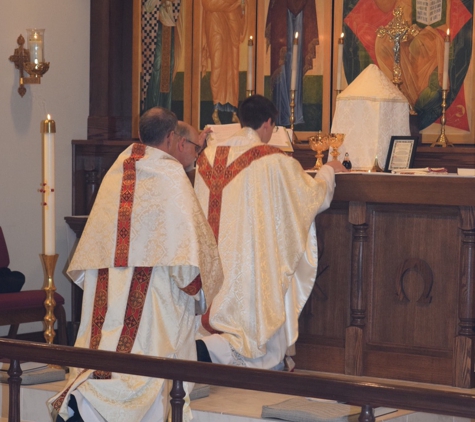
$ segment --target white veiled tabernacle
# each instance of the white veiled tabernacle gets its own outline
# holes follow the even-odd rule
[[[74,282],[84,289],[81,324],[75,346],[91,348],[91,337],[97,320],[93,316],[95,305],[101,298],[96,291],[99,269],[108,269],[107,309],[104,316],[98,350],[116,351],[123,327],[130,324],[124,320],[135,267],[152,267],[151,277],[143,302],[131,305],[141,311],[141,317],[130,353],[181,359],[196,360],[196,349],[194,339],[195,297],[184,290],[200,274],[207,303],[211,303],[221,284],[223,275],[215,239],[182,166],[178,161],[163,151],[146,146],[144,156],[135,163],[135,183],[130,228],[130,244],[128,248],[128,263],[118,266],[113,262],[116,249],[119,205],[121,198],[124,160],[131,156],[132,146],[125,150],[113,165],[103,180],[94,206],[68,271]],[[69,393],[75,393],[81,414],[86,421],[161,421],[169,401],[167,383],[160,379],[113,373],[110,379],[95,379],[93,361],[90,369],[71,368],[70,384],[65,391],[66,397],[63,403],[55,401],[63,392],[49,401],[51,406],[67,420]],[[187,406],[184,411],[185,421],[191,418],[190,412]]]
[[[345,134],[344,144],[339,149],[341,158],[347,151],[354,169],[371,169],[377,156],[380,167],[384,168],[391,136],[410,136],[409,119],[409,104],[406,98],[375,64],[371,64],[337,97],[335,114],[332,125],[331,132]]]
[[[220,214],[218,246],[225,276],[223,286],[211,305],[210,322],[213,329],[220,331],[235,351],[247,359],[258,359],[266,355],[269,340],[280,331],[287,341],[283,348],[283,352],[296,341],[298,334],[298,317],[311,292],[315,280],[318,257],[314,219],[325,200],[327,191],[331,199],[333,191],[333,178],[328,188],[324,178],[315,179],[304,172],[296,160],[281,153],[273,153],[253,161],[233,178],[223,189]],[[244,128],[227,141],[218,145],[230,147],[226,165],[230,165],[252,148],[263,145],[256,132],[249,128]],[[195,191],[207,217],[210,201],[210,190],[198,169],[195,180]],[[208,161],[213,166],[218,147],[212,146],[204,150]]]

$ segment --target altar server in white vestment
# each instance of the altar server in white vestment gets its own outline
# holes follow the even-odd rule
[[[201,305],[210,304],[222,283],[223,274],[215,239],[197,200],[191,184],[183,170],[197,155],[194,144],[198,143],[196,130],[190,143],[183,135],[176,135],[177,119],[170,111],[157,107],[145,112],[140,121],[141,143],[134,143],[121,154],[105,176],[68,271],[74,282],[84,289],[82,318],[75,346],[87,348],[180,359],[196,360],[195,331],[195,305],[201,298]],[[48,402],[54,419],[61,420],[96,422],[163,421],[167,417],[170,387],[166,380],[78,368],[72,368],[68,386]],[[190,408],[185,404],[184,419],[191,420]]]
[[[299,162],[274,147],[267,145],[274,129],[277,110],[271,101],[260,95],[254,95],[244,100],[239,110],[239,117],[243,128],[228,140],[206,148],[198,159],[195,180],[195,191],[216,237],[224,273],[224,283],[209,310],[201,319],[201,334],[206,329],[205,336],[197,341],[199,360],[264,369],[278,368],[282,364],[287,349],[296,342],[298,335],[298,317],[312,290],[316,276],[318,255],[315,222],[316,214],[329,207],[335,187],[334,172],[347,170],[337,161],[329,165],[324,165],[315,178],[305,173]]]

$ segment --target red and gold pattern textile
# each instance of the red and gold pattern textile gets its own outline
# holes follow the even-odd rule
[[[140,144],[133,144],[121,154],[104,178],[92,211],[67,273],[84,289],[82,317],[75,346],[96,348],[102,350],[193,360],[197,358],[194,340],[195,296],[202,288],[207,303],[211,303],[220,286],[223,276],[215,239],[181,164],[163,151]],[[53,415],[59,414],[67,421],[69,394],[81,394],[84,411],[91,408],[106,420],[120,422],[161,420],[153,411],[168,393],[168,387],[162,392],[165,380],[76,368],[72,368],[70,378],[71,384],[49,402]],[[191,414],[187,406],[184,411],[185,420],[190,420]]]
[[[114,267],[124,267],[128,266],[128,257],[130,242],[131,219],[133,206],[136,177],[136,162],[144,157],[145,149],[145,144],[134,143],[132,149],[132,155],[123,162],[123,174],[118,219]]]

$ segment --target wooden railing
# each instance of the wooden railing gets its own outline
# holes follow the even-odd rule
[[[292,373],[253,369],[181,360],[169,359],[119,353],[6,339],[0,339],[0,356],[13,360],[9,372],[9,422],[20,422],[20,394],[21,372],[19,361],[32,361],[63,366],[69,366],[174,380],[170,396],[174,422],[181,422],[184,392],[183,381],[270,392],[298,396],[323,398],[345,402],[362,407],[359,422],[374,422],[373,408],[383,406],[423,412],[471,418],[475,418],[475,398],[469,390],[441,391],[422,386],[409,387],[396,385],[383,381],[373,382],[363,379],[355,381],[355,377],[348,379],[334,379],[331,375]]]

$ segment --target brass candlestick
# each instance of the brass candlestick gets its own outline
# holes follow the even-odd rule
[[[435,142],[431,144],[431,147],[439,146],[441,147],[454,146],[448,139],[445,133],[446,115],[446,103],[447,89],[443,89],[442,92],[442,105],[441,128],[441,132],[439,136]]]
[[[371,173],[383,172],[379,165],[377,156],[376,155],[373,166],[368,172]]]
[[[295,94],[296,90],[290,90],[290,128],[292,131],[293,136],[292,137],[292,142],[295,143],[300,143],[300,141],[295,134],[294,128],[295,116]]]
[[[53,344],[54,336],[55,338],[54,324],[56,320],[54,313],[54,311],[56,304],[54,297],[54,293],[56,289],[54,282],[54,273],[56,264],[59,254],[51,255],[40,254],[43,266],[45,278],[44,289],[46,294],[46,298],[44,303],[46,311],[46,314],[44,320],[45,329],[44,334],[45,339],[48,344]]]

